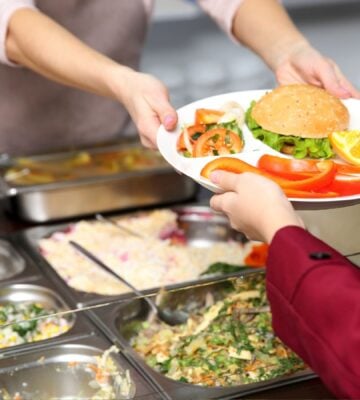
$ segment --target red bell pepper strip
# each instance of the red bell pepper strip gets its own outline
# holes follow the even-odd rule
[[[331,184],[325,188],[324,189],[331,191],[338,192],[340,196],[344,196],[360,194],[360,177],[356,178],[357,177],[352,177],[348,175],[337,174],[335,178]]]
[[[351,174],[349,175],[356,174],[360,175],[360,167],[358,166],[347,164],[337,163],[337,169],[340,174]]]
[[[287,179],[303,179],[319,172],[316,164],[320,161],[310,160],[291,159],[269,155],[264,155],[260,157],[258,163],[258,167],[270,173],[283,177]]]
[[[292,198],[330,198],[339,197],[340,193],[332,191],[317,192],[313,191],[306,191],[291,189],[283,189],[283,190],[287,197]]]
[[[298,179],[302,177],[305,177],[318,172],[317,166],[318,160],[309,160],[291,159],[264,154],[258,161],[258,167],[268,172],[290,179]],[[348,164],[335,162],[338,173],[342,174],[353,175],[360,174],[360,167]]]
[[[310,177],[300,180],[290,180],[268,173],[241,160],[235,158],[225,157],[221,157],[207,163],[201,171],[201,175],[206,178],[209,178],[210,173],[218,169],[236,173],[251,172],[261,175],[272,180],[284,189],[290,189],[306,191],[315,191],[318,189],[328,186],[334,179],[336,172],[336,165],[331,161],[323,161],[317,162],[318,173],[317,173]]]

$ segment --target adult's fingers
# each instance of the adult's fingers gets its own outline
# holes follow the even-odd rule
[[[144,146],[149,148],[156,149],[157,147],[156,140],[156,136],[161,123],[159,111],[165,109],[160,105],[154,105],[153,99],[148,99],[146,97],[142,98],[139,98],[136,104],[135,110],[136,112],[134,116],[132,115],[134,121],[136,125],[139,132],[141,141]],[[165,100],[165,106],[170,106]]]
[[[341,71],[337,64],[330,60],[337,75],[341,86],[343,87],[350,93],[351,97],[355,98],[360,99],[360,91],[356,89],[344,75]]]
[[[141,143],[146,147],[153,149],[157,148],[156,141],[156,135],[160,125],[160,122],[157,116],[151,111],[144,107],[141,120],[134,120],[140,136]]]
[[[147,148],[155,150],[157,149],[157,145],[154,142],[154,141],[143,135],[141,135],[140,138],[140,140],[143,146]]]
[[[334,63],[328,60],[325,60],[319,64],[317,71],[316,70],[318,79],[322,82],[324,88],[330,93],[340,98],[348,98],[352,96],[351,92],[347,88],[343,86],[339,75],[340,71],[337,70]]]
[[[160,121],[164,126],[166,130],[170,131],[176,128],[178,120],[177,112],[176,111],[169,101],[167,94],[165,92],[161,98],[157,97],[156,99],[151,99],[151,106],[158,116]]]

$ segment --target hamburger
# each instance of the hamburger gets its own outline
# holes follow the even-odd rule
[[[281,86],[266,94],[258,101],[252,103],[246,114],[246,122],[254,137],[260,140],[277,151],[292,155],[297,158],[329,158],[334,156],[328,137],[331,132],[347,130],[349,122],[349,112],[340,100],[323,89],[314,86],[303,84]]]

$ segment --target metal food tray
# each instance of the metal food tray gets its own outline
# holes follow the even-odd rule
[[[42,304],[46,307],[59,311],[60,310],[66,311],[72,309],[68,303],[53,285],[44,278],[41,278],[30,283],[26,283],[4,284],[0,286],[0,304],[10,303],[37,302]],[[71,328],[66,332],[57,336],[47,339],[7,347],[0,349],[1,357],[5,354],[12,353],[29,348],[35,348],[64,341],[72,337],[79,337],[90,334],[94,328],[89,320],[85,316],[78,313],[72,313],[67,315]]]
[[[359,267],[360,267],[360,254],[355,254],[357,255],[347,257],[349,261],[350,261],[355,265]]]
[[[69,369],[69,363],[93,363],[93,357],[100,355],[112,345],[103,335],[97,333],[85,338],[74,339],[61,344],[55,344],[50,348],[38,348],[8,356],[0,359],[0,389],[5,389],[12,395],[19,392],[24,400],[44,398],[44,393],[49,398],[67,399],[74,398],[81,400],[88,400],[93,393],[89,384],[89,375],[76,368]],[[166,398],[157,393],[159,389],[146,380],[141,373],[126,360],[122,354],[112,353],[112,357],[120,371],[129,370],[133,384],[132,391],[135,399],[159,400]],[[4,399],[0,390],[0,400]],[[81,397],[76,396],[81,392]],[[119,400],[126,398],[118,397]]]
[[[6,205],[10,212],[25,220],[35,222],[44,222],[103,212],[162,204],[169,204],[189,200],[195,196],[197,186],[194,181],[187,177],[179,174],[168,164],[164,164],[150,168],[136,171],[122,172],[106,175],[52,183],[21,186],[12,185],[4,180],[0,163],[0,195],[6,198]],[[35,161],[54,160],[70,156],[72,152],[30,157]],[[106,151],[113,150],[120,150],[141,145],[136,143],[107,148]],[[86,151],[90,153],[105,151],[105,149],[91,149]],[[2,170],[5,171],[4,165]]]
[[[36,266],[33,261],[29,259],[27,255],[23,253],[22,249],[18,247],[16,243],[11,236],[5,237],[0,236],[0,285],[7,283],[18,281],[30,281],[38,278],[42,275],[40,270]]]
[[[213,211],[208,206],[191,205],[187,206],[179,206],[170,208],[177,213],[179,226],[185,231],[186,238],[189,245],[201,247],[208,246],[215,242],[224,241],[231,239],[241,242],[247,241],[244,235],[232,229],[227,219],[222,215]],[[17,239],[33,258],[45,274],[54,281],[58,282],[75,303],[80,307],[87,305],[96,304],[122,298],[131,297],[131,292],[115,296],[106,296],[78,291],[67,285],[64,281],[51,266],[49,262],[44,258],[38,249],[38,241],[43,238],[49,236],[53,233],[59,231],[64,231],[68,228],[68,224],[43,226],[31,228],[22,232],[18,235]],[[184,281],[179,283],[166,286],[168,288],[175,288],[183,285]],[[143,291],[145,293],[151,293],[154,289],[153,287]],[[202,281],[210,280],[213,278],[204,277]]]
[[[111,340],[123,347],[125,354],[131,359],[152,379],[159,384],[171,399],[181,400],[226,399],[235,399],[249,394],[263,391],[282,386],[314,378],[316,375],[309,369],[294,373],[296,374],[276,378],[271,380],[229,387],[205,387],[173,380],[163,375],[147,365],[144,359],[130,346],[129,341],[131,337],[131,328],[134,321],[145,321],[148,317],[150,309],[147,302],[142,299],[133,299],[117,305],[111,305],[106,313],[98,310],[93,310],[90,312],[95,323],[109,336]],[[194,286],[184,286],[182,290],[168,294],[167,305],[171,308],[176,308],[178,304],[184,304],[191,303],[200,296],[203,298],[209,292],[216,295],[228,282],[219,278],[208,285]],[[246,276],[252,274],[263,274],[265,270],[254,272],[245,272],[241,275]]]

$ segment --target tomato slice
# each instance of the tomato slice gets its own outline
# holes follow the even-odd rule
[[[206,125],[202,124],[196,124],[194,125],[188,126],[187,129],[188,134],[192,143],[196,141],[201,135],[203,133],[206,131]]]
[[[193,156],[195,157],[214,156],[218,155],[231,154],[240,152],[243,147],[243,142],[239,135],[231,131],[224,128],[216,128],[208,131],[204,133],[198,138],[194,144],[193,149]]]
[[[200,108],[196,110],[195,115],[195,124],[213,124],[218,122],[220,118],[224,115],[223,111],[216,110],[210,109]]]
[[[186,127],[180,134],[177,143],[177,150],[180,152],[188,151],[191,155],[192,154],[193,148],[193,144],[197,139],[199,137],[206,131],[206,125],[200,124],[196,125],[194,125]]]
[[[305,191],[315,191],[318,189],[328,186],[333,182],[336,172],[336,165],[331,161],[323,161],[317,162],[318,173],[315,174],[309,178],[307,178],[300,180],[289,180],[267,172],[253,166],[239,159],[227,157],[221,157],[206,164],[201,171],[201,175],[208,179],[212,171],[218,169],[236,173],[251,172],[264,176],[274,181],[284,189],[291,189]]]
[[[177,151],[186,151],[186,147],[184,137],[184,132],[182,131],[179,136],[177,142]]]

